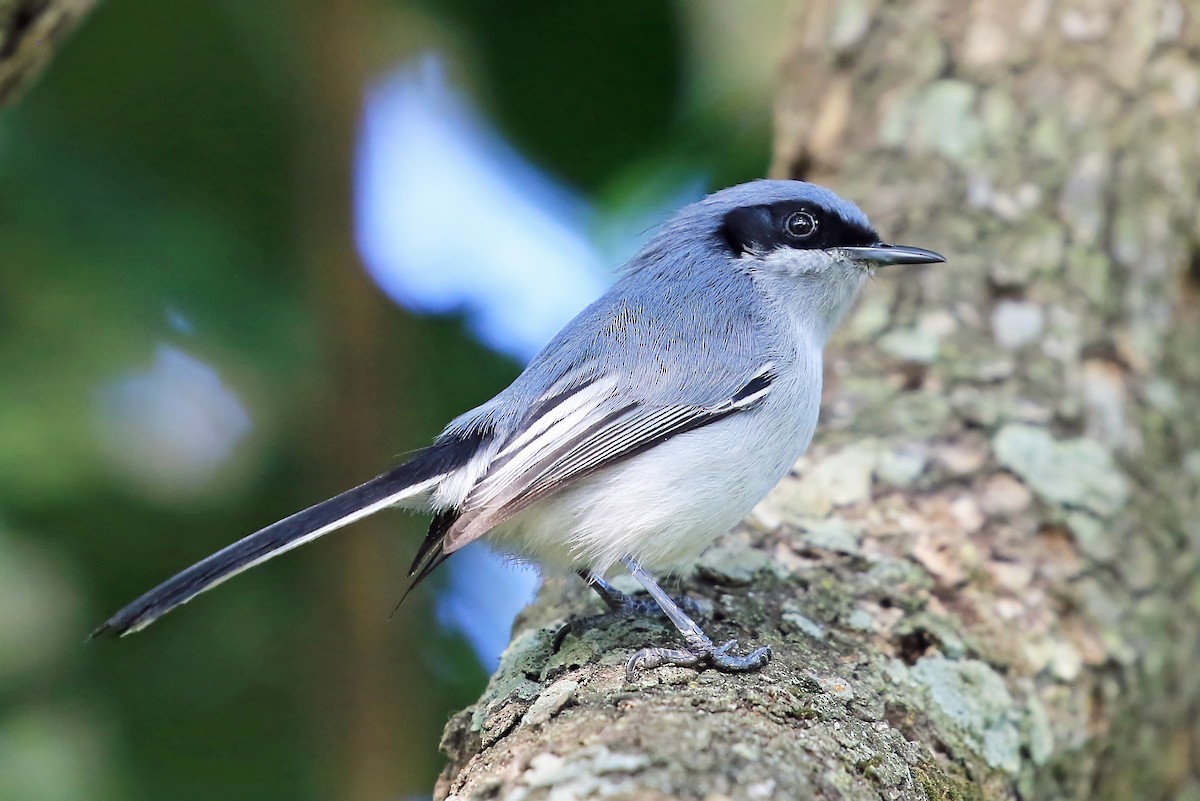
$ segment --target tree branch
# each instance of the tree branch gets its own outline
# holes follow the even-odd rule
[[[0,108],[15,103],[21,94],[43,70],[56,50],[67,38],[97,0],[0,0]]]

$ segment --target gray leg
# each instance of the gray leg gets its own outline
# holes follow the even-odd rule
[[[709,664],[720,670],[731,672],[740,672],[760,669],[769,661],[771,654],[770,648],[765,646],[756,649],[744,656],[730,655],[730,651],[738,647],[735,639],[716,647],[712,641],[693,620],[689,618],[649,574],[630,558],[624,558],[623,562],[632,574],[643,586],[684,638],[687,649],[650,648],[641,650],[632,655],[626,664],[627,679],[632,681],[637,668],[651,669],[664,665],[692,667]]]
[[[602,578],[581,571],[577,574],[597,593],[611,612],[622,616],[632,614],[656,615],[661,614],[661,610],[652,599],[637,599],[619,590]]]
[[[664,617],[665,613],[661,606],[653,599],[635,598],[619,590],[603,579],[581,570],[576,574],[596,592],[608,608],[607,612],[569,621],[558,630],[553,641],[553,648],[556,653],[561,647],[562,643],[569,634],[579,634],[588,629],[610,624],[619,620],[635,616],[652,617]],[[679,603],[693,614],[699,614],[699,609],[692,599],[684,598]]]

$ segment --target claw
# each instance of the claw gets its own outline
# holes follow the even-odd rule
[[[653,619],[663,618],[666,614],[654,600],[646,598],[636,598],[618,590],[607,584],[588,577],[584,577],[598,593],[609,608],[607,612],[567,621],[556,632],[552,641],[553,653],[557,653],[568,635],[579,635],[589,629],[602,627],[631,617],[643,617]],[[685,597],[678,600],[678,605],[697,617],[702,616],[702,607],[693,599]]]
[[[700,667],[706,665],[725,672],[747,672],[762,668],[769,662],[772,652],[768,646],[762,646],[743,656],[732,655],[728,652],[737,649],[737,640],[730,640],[717,647],[710,642],[705,645],[700,643],[692,644],[690,649],[647,648],[635,652],[626,663],[626,680],[632,683],[638,669],[650,670],[665,665],[684,667]]]
[[[561,650],[562,645],[566,637],[572,633],[578,633],[577,628],[577,624],[583,621],[569,620],[557,629],[553,638],[551,653],[556,653]]]
[[[724,656],[729,651],[737,648],[738,644],[736,639],[733,639],[726,642],[716,648],[712,652],[714,656]]]
[[[600,628],[628,618],[643,616],[653,618],[662,616],[661,610],[655,605],[633,599],[630,599],[629,605],[615,608],[603,613],[569,620],[557,630],[553,639],[553,653],[557,653],[568,635],[580,635],[589,629]]]
[[[567,634],[579,631],[588,626],[654,610],[667,617],[682,637],[686,645],[685,649],[647,648],[633,653],[626,662],[626,678],[632,683],[638,669],[651,669],[664,665],[701,668],[705,666],[728,672],[742,672],[756,670],[765,666],[771,657],[770,647],[761,647],[741,656],[731,653],[739,647],[735,639],[716,646],[695,621],[681,607],[686,606],[698,614],[699,606],[688,598],[676,603],[646,571],[631,558],[625,557],[622,561],[634,577],[647,590],[653,601],[636,600],[594,575],[582,572],[580,576],[601,596],[610,611],[604,614],[569,622],[559,629],[554,638],[554,649],[558,650]]]

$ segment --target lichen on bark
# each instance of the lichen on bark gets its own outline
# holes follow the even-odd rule
[[[775,174],[819,181],[860,202],[887,238],[946,252],[949,265],[878,277],[828,353],[823,427],[811,452],[748,520],[703,559],[681,587],[711,603],[714,635],[771,645],[776,656],[764,672],[741,676],[663,667],[626,683],[621,665],[631,650],[668,634],[655,624],[628,623],[584,635],[553,655],[550,633],[565,617],[592,609],[580,589],[552,583],[518,623],[513,644],[479,704],[452,719],[443,745],[450,758],[438,797],[525,799],[567,798],[1112,799],[1198,798],[1200,603],[1200,422],[1190,401],[1200,393],[1200,200],[1200,16],[1194,6],[1163,0],[1088,3],[922,0],[904,4],[810,0],[798,10],[778,106]]]

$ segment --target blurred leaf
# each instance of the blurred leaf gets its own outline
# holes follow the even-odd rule
[[[33,544],[15,539],[6,528],[0,525],[0,644],[0,691],[21,683],[32,684],[39,675],[55,669],[68,650],[78,647],[79,600],[76,590],[67,579],[63,565]],[[0,792],[0,798],[17,798]]]
[[[99,801],[115,797],[110,755],[104,745],[102,733],[93,715],[68,705],[51,706],[30,705],[0,720],[0,798],[24,801]]]

